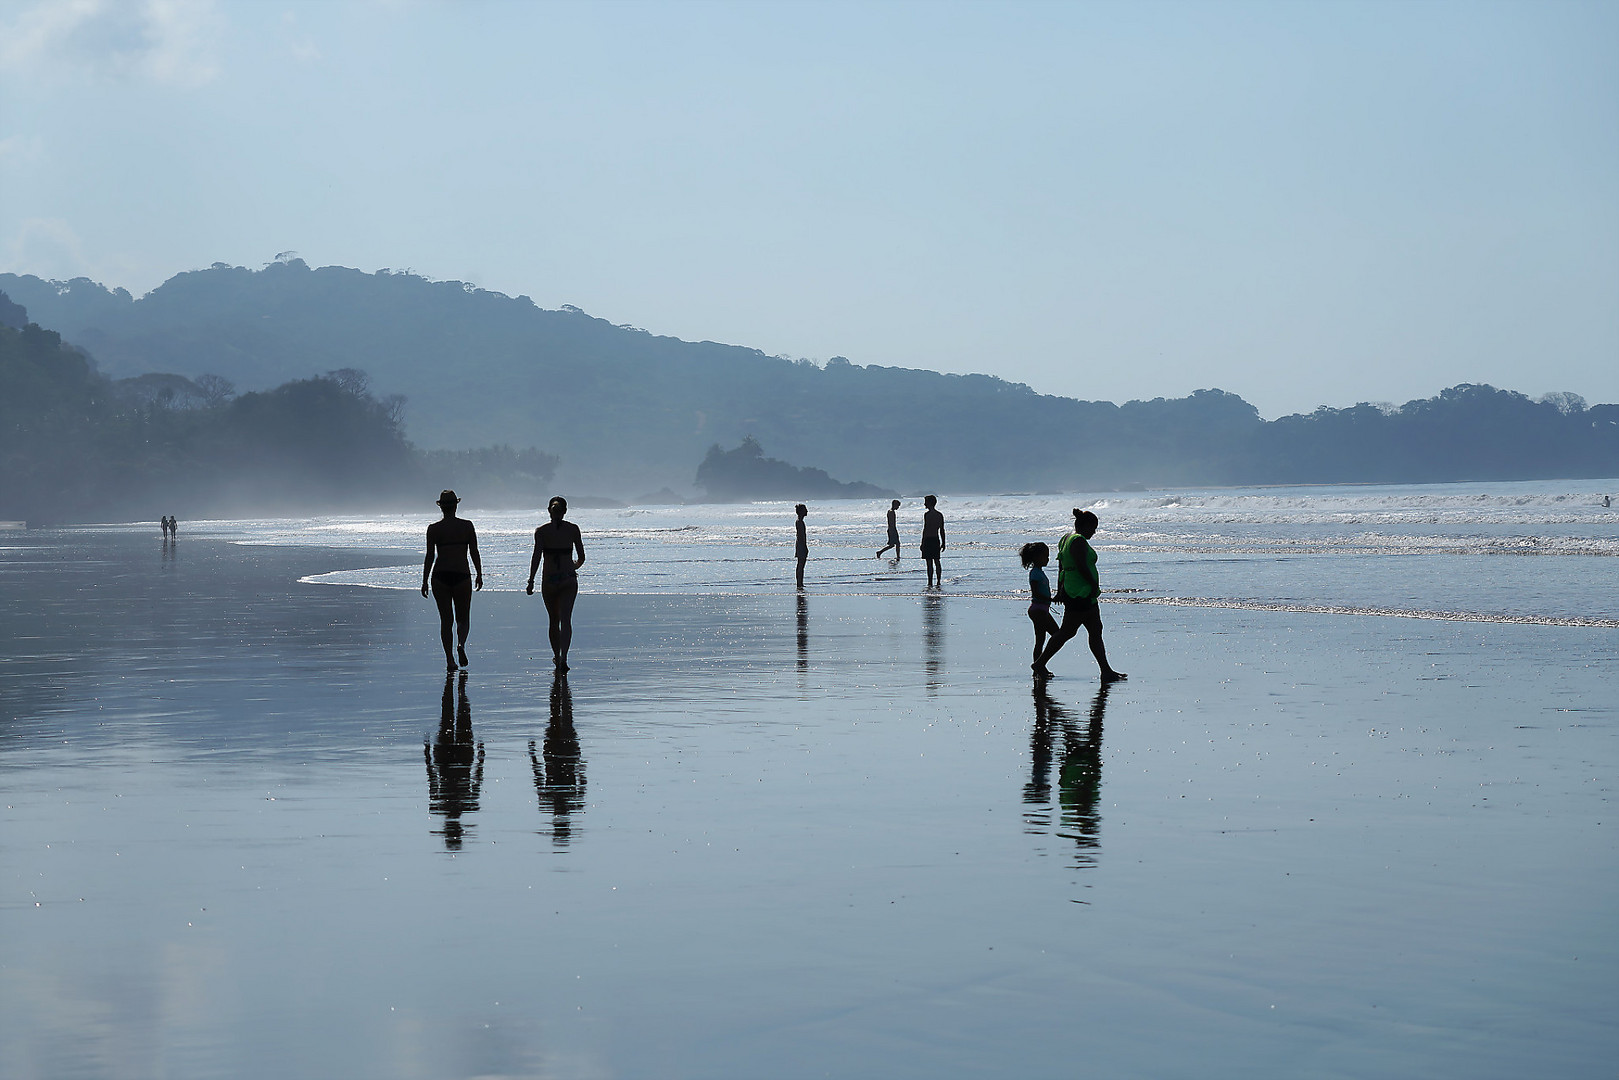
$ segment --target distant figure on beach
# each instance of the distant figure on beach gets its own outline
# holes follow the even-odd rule
[[[538,752],[535,740],[529,740],[528,748],[532,772],[541,811],[549,808],[552,816],[551,832],[554,848],[566,847],[572,836],[572,815],[585,809],[585,767],[573,718],[571,693],[564,672],[559,668],[554,675],[550,695],[550,721]]]
[[[1604,508],[1611,508],[1611,496],[1605,494],[1603,497],[1603,502],[1602,504]]]
[[[946,545],[944,514],[936,509],[937,496],[930,494],[924,498],[925,511],[923,517],[923,528],[920,549],[926,565],[929,588],[936,584],[942,585],[942,569],[940,565],[940,555]]]
[[[887,513],[887,542],[885,546],[877,551],[876,556],[880,558],[886,551],[894,549],[896,560],[901,554],[900,540],[897,522],[897,511],[901,505],[900,500],[896,499],[891,501],[891,506]]]
[[[808,556],[808,550],[805,519],[807,512],[807,505],[800,503],[795,506],[796,517],[795,530],[796,585],[801,591],[804,587],[804,571]]]
[[[568,507],[565,498],[556,495],[548,503],[549,521],[535,529],[534,548],[526,590],[527,595],[533,595],[536,573],[543,566],[541,593],[548,615],[548,634],[555,667],[562,672],[569,670],[568,657],[572,633],[571,618],[578,593],[578,569],[586,562],[581,533],[577,525],[564,519]]]
[[[1049,546],[1042,542],[1025,543],[1020,550],[1020,558],[1023,567],[1029,569],[1029,583],[1031,598],[1027,613],[1033,625],[1035,637],[1033,652],[1033,665],[1038,673],[1041,669],[1041,658],[1048,635],[1055,637],[1061,630],[1050,613],[1052,593],[1049,581],[1044,569],[1050,562]]]
[[[161,521],[165,537],[169,539],[175,539],[177,531],[177,520],[172,516],[165,516]]]
[[[1048,662],[1083,626],[1087,629],[1090,648],[1099,666],[1102,682],[1107,683],[1125,679],[1127,674],[1112,669],[1108,662],[1103,641],[1103,629],[1098,603],[1100,591],[1096,567],[1097,555],[1089,543],[1099,524],[1095,513],[1075,508],[1074,512],[1074,530],[1059,541],[1058,558],[1059,565],[1058,600],[1064,605],[1065,613],[1060,627],[1032,666],[1037,677],[1049,676]]]
[[[466,695],[467,676],[462,672],[457,680],[453,673],[446,676],[442,699],[440,723],[436,738],[431,744],[424,740],[424,755],[429,786],[430,811],[445,818],[442,834],[446,849],[455,850],[461,848],[464,832],[462,814],[478,810],[483,774],[484,744],[475,742],[472,727],[470,703]]]
[[[453,490],[443,490],[437,502],[443,514],[442,519],[429,525],[426,532],[426,550],[421,591],[425,598],[431,589],[441,619],[441,639],[448,669],[452,671],[469,666],[465,646],[468,635],[470,606],[473,591],[482,589],[481,561],[474,526],[470,521],[456,517],[455,510],[460,500]]]
[[[163,539],[166,543],[169,537],[169,529],[167,516],[160,517],[160,527]]]

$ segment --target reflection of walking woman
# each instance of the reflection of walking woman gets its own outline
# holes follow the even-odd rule
[[[470,521],[454,516],[459,499],[453,490],[445,489],[437,501],[444,517],[428,526],[426,536],[426,552],[421,590],[424,597],[431,591],[439,612],[441,623],[441,639],[449,671],[456,670],[458,656],[460,668],[469,666],[465,646],[468,635],[470,603],[473,591],[482,589],[481,563],[474,526]],[[457,650],[452,655],[452,642]]]
[[[1087,630],[1090,649],[1100,668],[1103,683],[1125,679],[1126,675],[1111,668],[1104,648],[1098,600],[1100,591],[1096,567],[1097,555],[1089,543],[1099,524],[1096,514],[1076,508],[1074,531],[1064,536],[1059,543],[1058,559],[1059,569],[1058,592],[1065,611],[1061,626],[1034,665],[1036,673],[1042,674],[1052,656],[1084,626]]]
[[[554,663],[562,671],[568,671],[567,658],[572,636],[571,617],[578,593],[578,570],[586,560],[580,531],[576,524],[564,520],[568,505],[563,497],[557,496],[549,500],[548,509],[551,520],[535,530],[534,548],[526,591],[528,595],[533,595],[536,573],[543,566],[541,593],[549,618],[549,637]]]
[[[429,787],[430,811],[444,817],[442,836],[447,850],[460,849],[464,833],[463,815],[478,810],[484,766],[484,748],[482,742],[475,742],[472,726],[470,705],[466,691],[466,676],[463,672],[457,680],[447,675],[443,692],[440,724],[435,742],[428,744],[424,739],[424,755]],[[452,698],[452,681],[456,692]]]
[[[571,695],[565,675],[560,670],[554,674],[550,697],[550,722],[544,734],[543,748],[537,753],[536,742],[530,739],[528,747],[534,781],[541,809],[549,808],[552,815],[552,835],[554,846],[564,847],[572,837],[571,814],[583,811],[586,781],[585,767],[573,718]]]

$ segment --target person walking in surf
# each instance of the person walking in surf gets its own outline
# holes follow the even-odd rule
[[[940,556],[946,545],[944,514],[936,509],[937,496],[930,494],[924,498],[925,509],[920,550],[925,562],[929,588],[942,584],[942,569],[940,565]]]
[[[453,490],[445,489],[437,501],[443,515],[442,519],[428,526],[421,593],[425,597],[431,592],[437,606],[441,623],[441,640],[449,672],[469,666],[465,645],[468,637],[470,606],[473,591],[482,589],[481,561],[473,522],[454,516],[459,499]]]
[[[578,593],[578,569],[584,564],[585,558],[581,532],[576,524],[565,520],[567,502],[562,496],[555,496],[548,503],[549,521],[535,529],[533,552],[526,594],[533,595],[536,573],[543,566],[541,593],[548,615],[549,625],[548,632],[555,667],[562,672],[569,670],[568,657],[572,633],[571,618]]]
[[[876,556],[880,558],[890,549],[894,550],[896,560],[901,556],[900,540],[897,522],[897,511],[901,505],[900,500],[896,499],[891,501],[891,506],[887,513],[887,542],[885,546],[877,551]]]
[[[1074,530],[1061,539],[1058,550],[1058,600],[1064,604],[1065,613],[1060,627],[1032,666],[1037,675],[1049,674],[1047,667],[1050,660],[1083,626],[1087,629],[1089,646],[1099,666],[1102,682],[1109,683],[1127,678],[1126,674],[1115,670],[1109,664],[1104,646],[1098,600],[1100,593],[1096,554],[1089,542],[1099,525],[1096,515],[1089,511],[1076,508],[1074,512]]]

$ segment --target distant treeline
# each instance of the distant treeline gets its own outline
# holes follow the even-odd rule
[[[385,391],[410,395],[409,434],[421,446],[452,448],[487,442],[543,446],[561,456],[559,474],[572,490],[625,495],[666,485],[685,492],[709,448],[753,436],[779,459],[907,492],[1081,490],[1139,486],[1569,478],[1619,475],[1619,406],[1585,406],[1571,393],[1538,400],[1485,386],[1459,386],[1397,408],[1365,404],[1266,421],[1241,397],[1218,390],[1119,405],[1049,396],[996,378],[854,364],[838,356],[822,365],[711,342],[686,342],[608,323],[571,308],[552,310],[459,282],[434,282],[409,273],[310,267],[291,257],[256,271],[223,265],[178,275],[141,299],[83,278],[61,283],[0,273],[0,288],[26,305],[35,319],[89,349],[106,372],[125,377],[170,370],[193,379],[209,371],[243,386],[266,387],[318,370],[363,367]]]
[[[224,378],[151,375],[115,382],[98,373],[89,358],[54,331],[24,322],[15,305],[6,308],[0,300],[0,518],[40,523],[218,514],[297,513],[407,506],[427,509],[442,486],[464,486],[481,505],[542,505],[557,459],[549,454],[498,447],[454,454],[417,452],[402,435],[399,398],[378,400],[368,392],[365,374],[349,368],[290,382],[268,391],[238,395]]]

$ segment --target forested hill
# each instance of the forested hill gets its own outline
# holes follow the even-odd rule
[[[1220,391],[1120,405],[1047,396],[995,378],[852,364],[838,357],[822,367],[731,345],[686,342],[611,324],[571,308],[552,310],[458,282],[433,282],[413,274],[310,267],[293,258],[255,271],[223,265],[178,275],[142,298],[83,279],[62,283],[0,273],[0,289],[27,308],[32,318],[88,350],[105,373],[124,377],[154,372],[222,376],[245,388],[262,388],[330,369],[363,368],[380,394],[406,394],[405,431],[419,446],[457,448],[501,442],[559,454],[559,480],[571,489],[626,494],[665,485],[688,491],[708,447],[754,437],[780,459],[906,491],[1074,489],[1141,485],[1547,478],[1619,474],[1619,407],[1587,408],[1572,394],[1541,402],[1489,387],[1461,386],[1390,412],[1366,405],[1264,422],[1245,400]]]

